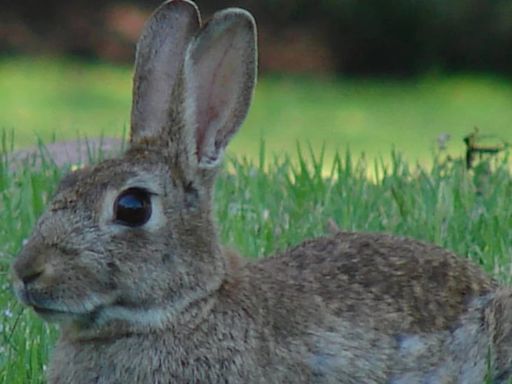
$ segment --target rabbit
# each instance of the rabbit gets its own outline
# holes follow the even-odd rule
[[[255,19],[245,10],[230,8],[217,12],[203,26],[197,6],[189,0],[171,0],[161,5],[145,24],[136,52],[129,149],[121,156],[65,175],[47,209],[12,265],[13,288],[18,299],[47,321],[58,323],[60,335],[47,372],[49,384],[202,383],[461,383],[504,382],[511,376],[512,342],[512,294],[473,263],[439,247],[411,239],[384,234],[343,232],[333,227],[329,236],[308,240],[277,255],[250,262],[220,244],[212,212],[213,188],[226,146],[246,117],[256,81],[257,52]]]

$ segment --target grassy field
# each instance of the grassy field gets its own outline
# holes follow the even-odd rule
[[[512,177],[507,158],[481,162],[474,170],[466,171],[460,156],[463,151],[460,138],[478,125],[484,134],[495,135],[494,141],[512,141],[512,83],[491,76],[434,76],[403,82],[376,80],[318,79],[268,76],[261,79],[248,120],[231,147],[230,173],[223,173],[217,185],[217,215],[222,239],[250,257],[258,257],[297,243],[303,238],[324,234],[326,221],[332,217],[342,229],[391,232],[414,237],[439,244],[475,261],[502,281],[510,282],[512,246]],[[130,68],[47,59],[19,59],[0,59],[0,128],[14,131],[16,147],[34,144],[36,135],[47,142],[53,138],[69,140],[78,136],[121,135],[128,122],[130,99]],[[0,156],[0,341],[0,383],[18,384],[40,383],[57,332],[15,302],[9,289],[8,271],[10,263],[45,206],[63,171],[48,163],[38,168],[29,164],[12,169],[3,150]],[[444,153],[434,156],[435,138],[445,131],[455,137],[450,148],[456,159],[448,162]],[[304,152],[309,141],[317,156]],[[417,159],[429,165],[421,168],[411,165]],[[296,152],[297,139],[303,144],[302,156]],[[357,155],[362,152],[368,153],[364,161]],[[324,143],[326,147],[323,157],[319,149]],[[391,151],[393,145],[403,156]],[[264,138],[265,150],[259,145]],[[369,171],[376,177],[369,180]]]
[[[512,193],[512,176],[506,161],[482,162],[472,171],[466,171],[462,161],[433,160],[433,167],[428,169],[412,168],[398,155],[392,155],[390,164],[385,166],[378,162],[368,164],[349,155],[341,155],[329,164],[319,155],[303,154],[294,164],[289,160],[267,162],[262,150],[257,162],[231,160],[232,173],[223,173],[217,185],[216,208],[221,235],[225,243],[233,246],[249,257],[258,257],[297,243],[307,237],[323,234],[329,218],[333,218],[342,229],[391,232],[437,243],[473,260],[499,279],[506,282],[510,280],[512,245],[512,205],[509,200]],[[56,334],[55,329],[46,325],[28,310],[22,308],[13,298],[9,290],[8,269],[10,263],[45,206],[62,172],[46,162],[40,169],[28,165],[12,170],[4,156],[0,162],[0,305],[0,383],[22,384],[43,382],[43,374]],[[379,176],[377,183],[370,181],[367,176],[368,166]],[[323,176],[323,169],[330,169],[330,177]]]
[[[462,138],[477,126],[483,134],[493,136],[491,142],[512,141],[512,82],[505,79],[479,75],[427,76],[413,80],[311,78],[267,75],[260,78],[253,105],[246,123],[230,148],[231,153],[257,158],[261,140],[265,140],[269,159],[275,154],[295,153],[296,142],[309,143],[316,149],[326,144],[326,158],[331,161],[336,151],[348,148],[355,154],[366,153],[370,159],[389,155],[393,146],[411,161],[430,162],[438,135],[448,133],[453,137],[448,147],[453,155],[460,155],[464,149]],[[100,135],[121,136],[128,124],[131,92],[131,68],[55,59],[0,58],[0,128],[15,132],[16,146],[33,145],[37,136],[48,142],[53,139],[75,139],[78,135],[92,137]]]

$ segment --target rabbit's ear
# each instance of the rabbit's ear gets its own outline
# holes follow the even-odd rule
[[[217,12],[191,42],[187,51],[184,68],[184,122],[188,144],[189,159],[195,157],[200,168],[208,168],[216,166],[222,158],[223,151],[230,139],[237,131],[247,114],[255,85],[257,56],[256,47],[256,27],[253,17],[244,10],[232,8]]]
[[[160,6],[153,14],[145,25],[137,45],[133,86],[133,96],[131,118],[131,143],[135,142],[148,137],[159,137],[169,121],[173,90],[180,76],[187,47],[200,26],[200,14],[194,3],[187,0],[171,0]]]

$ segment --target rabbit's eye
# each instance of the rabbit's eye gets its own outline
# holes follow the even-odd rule
[[[133,227],[142,226],[148,221],[151,216],[152,211],[150,193],[144,189],[138,188],[131,188],[122,192],[117,198],[114,204],[114,221],[118,224]]]

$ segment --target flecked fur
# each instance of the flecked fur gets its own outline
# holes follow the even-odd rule
[[[232,9],[221,11],[203,28],[195,5],[185,0],[173,0],[162,5],[149,21],[138,47],[130,149],[122,156],[73,173],[63,179],[54,198],[12,267],[16,296],[44,318],[59,323],[61,332],[48,372],[49,384],[204,383],[482,383],[490,365],[493,382],[502,383],[512,374],[511,290],[501,287],[474,264],[439,247],[410,239],[381,234],[346,233],[330,225],[331,236],[309,240],[280,254],[250,263],[220,245],[212,216],[213,185],[223,150],[247,113],[255,80],[256,47],[254,22],[248,12]],[[136,186],[151,192],[152,216],[142,227],[124,227],[112,220],[114,200],[122,191]],[[155,102],[170,101],[155,114]],[[175,60],[169,70],[159,69],[167,60]],[[170,30],[179,37],[161,37]],[[162,41],[175,46],[160,49]],[[215,100],[201,100],[201,96],[215,96]],[[217,100],[225,98],[228,111]]]

